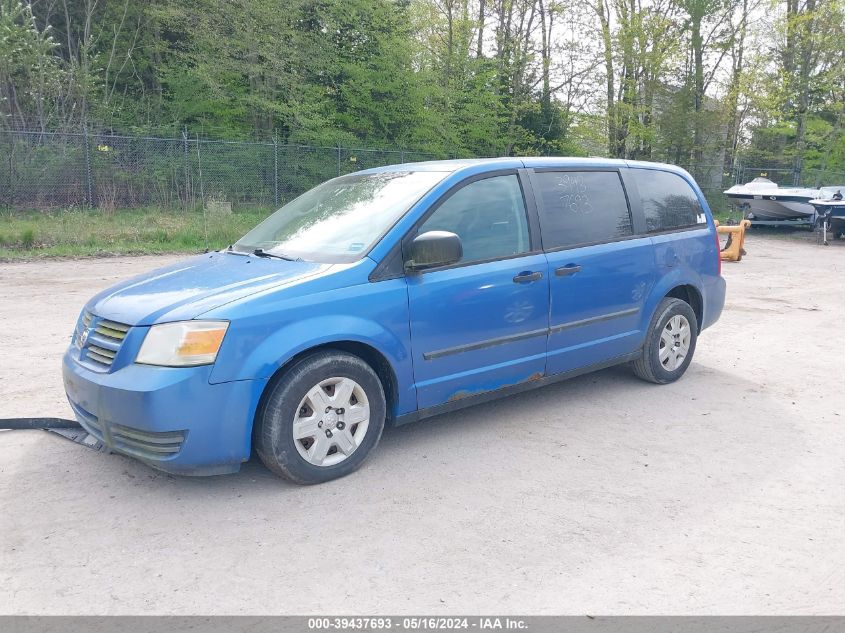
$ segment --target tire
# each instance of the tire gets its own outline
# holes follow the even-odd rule
[[[642,356],[632,363],[633,372],[641,379],[658,384],[667,384],[678,380],[686,371],[693,357],[697,341],[698,325],[696,316],[690,305],[684,301],[676,298],[667,297],[661,301],[651,321],[643,348]],[[665,352],[667,340],[672,340],[676,343]],[[684,325],[688,326],[688,334],[684,336]]]
[[[386,410],[385,394],[380,379],[369,365],[356,356],[336,350],[324,350],[304,357],[274,380],[260,404],[255,423],[254,444],[258,456],[269,470],[297,484],[315,484],[345,476],[358,469],[379,441],[384,427]]]

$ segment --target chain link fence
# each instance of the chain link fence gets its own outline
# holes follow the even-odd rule
[[[37,209],[95,207],[104,209],[153,207],[172,210],[193,208],[198,204],[224,203],[276,207],[332,177],[382,165],[447,158],[433,154],[402,150],[380,150],[283,144],[276,141],[227,141],[203,139],[185,133],[176,138],[89,133],[60,133],[21,131],[0,131],[0,209]],[[765,167],[739,165],[726,171],[723,164],[682,165],[695,177],[714,211],[722,214],[732,208],[723,191],[734,184],[748,182],[759,176],[767,177],[784,187],[802,182],[809,186],[845,183],[845,174],[809,169],[797,174],[792,166],[776,165]]]
[[[803,187],[816,188],[824,186],[833,186],[845,184],[845,172],[835,172],[823,169],[804,169],[798,172],[794,167],[780,164],[763,166],[746,165],[739,167],[737,178],[739,182],[746,183],[758,177],[768,178],[782,187]]]
[[[166,138],[88,133],[50,133],[19,131],[0,132],[0,156],[6,157],[0,169],[0,207],[15,209],[42,209],[75,207],[132,208],[151,206],[167,209],[190,208],[200,201],[226,202],[238,205],[278,206],[327,179],[363,169],[391,164],[438,159],[445,157],[416,151],[363,149],[282,144],[276,141],[260,142],[207,140],[183,134],[181,138]]]

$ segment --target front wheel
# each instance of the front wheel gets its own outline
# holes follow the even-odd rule
[[[664,298],[659,305],[650,324],[641,357],[632,363],[634,373],[641,379],[658,384],[665,384],[676,381],[684,374],[692,359],[695,349],[697,339],[698,325],[696,315],[688,303],[676,298]]]
[[[326,350],[301,359],[276,380],[262,403],[257,418],[254,438],[256,451],[264,464],[272,471],[296,483],[305,484],[319,483],[344,476],[358,468],[378,442],[384,427],[386,407],[384,392],[379,378],[369,365],[358,357],[338,351]]]

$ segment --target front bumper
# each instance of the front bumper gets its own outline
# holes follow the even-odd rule
[[[210,384],[209,379],[212,367],[170,368],[130,364],[110,373],[92,371],[76,361],[72,347],[63,358],[63,376],[66,393],[78,421],[90,433],[114,451],[134,457],[155,468],[175,474],[208,475],[236,472],[250,456],[252,423],[260,395],[266,382],[249,380]]]

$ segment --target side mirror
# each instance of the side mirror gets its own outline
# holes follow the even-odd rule
[[[429,231],[415,237],[410,245],[408,258],[405,263],[405,269],[412,271],[418,271],[430,268],[452,264],[459,261],[463,254],[462,244],[458,235],[445,231]]]

